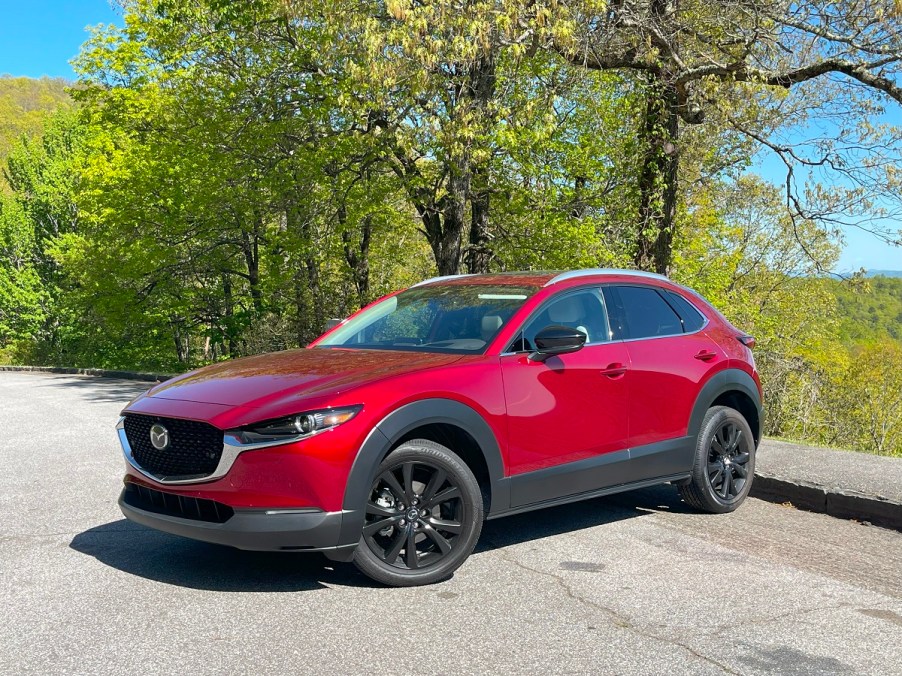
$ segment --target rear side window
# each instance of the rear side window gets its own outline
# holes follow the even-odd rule
[[[682,319],[685,332],[694,332],[699,330],[704,326],[705,320],[702,314],[688,301],[681,295],[675,292],[669,291],[665,291],[667,299]]]
[[[612,321],[612,331],[616,334],[613,338],[633,339],[682,334],[683,326],[681,319],[674,310],[654,288],[641,286],[623,286],[608,287],[605,293],[615,297],[613,303],[619,315],[618,321]]]

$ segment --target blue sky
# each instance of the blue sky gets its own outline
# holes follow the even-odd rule
[[[87,38],[86,26],[102,23],[121,23],[121,13],[106,0],[2,0],[0,9],[0,74],[35,77],[44,75],[74,79],[75,75],[69,62],[78,52],[81,45]]]
[[[73,79],[75,75],[69,63],[87,37],[86,27],[100,23],[121,23],[121,13],[106,0],[3,0],[0,10],[0,74],[35,77],[44,75]],[[836,270],[848,271],[860,268],[902,270],[902,249],[889,247],[872,236],[853,227],[846,230],[846,246]],[[769,168],[769,162],[762,157],[759,161],[759,170],[768,178],[778,178]]]
[[[864,229],[848,225],[843,228],[844,248],[834,269],[836,272],[845,273],[855,272],[862,268],[869,270],[902,270],[902,248],[890,246]],[[767,148],[760,150],[754,161],[752,170],[784,190],[786,174],[785,165]],[[902,229],[902,222],[884,219],[880,226],[897,230]],[[892,124],[902,124],[902,111],[895,118]],[[800,139],[804,134],[798,134]]]

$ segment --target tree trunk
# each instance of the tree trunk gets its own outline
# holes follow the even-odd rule
[[[170,324],[176,351],[177,359],[179,364],[188,364],[190,360],[190,336],[187,337],[183,335],[183,322],[181,318],[175,317],[170,317]]]
[[[575,219],[583,219],[588,209],[585,197],[586,186],[588,182],[586,176],[576,176],[574,182],[574,193],[573,204],[571,210],[571,217]]]
[[[480,184],[479,189],[472,194],[470,202],[471,210],[471,223],[468,249],[467,254],[467,269],[470,274],[479,274],[489,272],[489,265],[493,255],[489,243],[490,239],[489,230],[490,195],[489,189],[482,172],[474,172],[474,180]]]
[[[305,290],[300,270],[296,270],[293,276],[293,283],[295,314],[294,328],[296,341],[298,346],[302,346],[306,344],[307,340],[308,330],[307,325],[308,305]]]
[[[484,159],[478,164],[471,167],[472,182],[470,188],[471,222],[467,255],[467,268],[470,273],[487,273],[493,253],[490,247],[489,217],[490,211],[490,159]],[[494,49],[489,49],[472,67],[470,92],[487,137],[493,121],[489,106],[495,95],[496,74]]]
[[[469,160],[464,156],[460,156],[451,162],[446,194],[431,209],[421,203],[417,208],[423,221],[427,239],[433,251],[439,275],[457,275],[460,270],[462,247],[462,240],[465,223],[467,200],[469,193],[470,173]]]
[[[255,314],[260,315],[263,307],[262,294],[260,287],[259,258],[259,243],[262,224],[260,217],[255,215],[253,233],[242,230],[242,250],[248,270],[248,281]]]
[[[235,332],[235,327],[233,323],[234,308],[234,304],[231,279],[228,273],[223,274],[223,290],[225,322],[225,331],[226,347],[229,358],[235,358],[239,356],[238,351]]]
[[[344,245],[345,258],[351,270],[351,275],[356,289],[358,306],[362,308],[369,300],[369,253],[372,230],[372,218],[369,214],[361,220],[359,241],[355,247],[352,234],[348,229],[342,229],[342,238]],[[338,217],[340,223],[344,225],[346,215],[344,207],[340,207]]]
[[[312,316],[323,311],[317,308],[316,294],[311,282],[318,283],[315,260],[311,258],[313,245],[310,225],[297,205],[291,205],[286,208],[284,213],[286,229],[294,239],[290,252],[289,264],[292,274],[292,284],[294,307],[294,335],[298,346],[306,345],[315,335],[315,321]]]
[[[634,261],[639,269],[667,274],[671,265],[673,236],[677,206],[679,155],[678,147],[679,135],[679,124],[677,94],[672,86],[655,77],[648,87],[644,122],[640,132],[644,147],[644,160],[639,179],[640,201],[639,211],[640,227]]]
[[[478,165],[473,163],[473,148],[467,147],[448,160],[446,169],[448,177],[445,193],[438,199],[422,188],[421,177],[410,160],[402,159],[405,168],[403,178],[417,177],[415,190],[408,190],[423,223],[427,239],[433,251],[439,275],[455,275],[460,271],[468,203],[472,210],[466,257],[467,269],[471,272],[487,272],[491,254],[489,247],[489,159],[481,160]],[[495,54],[492,48],[468,67],[467,79],[462,84],[454,114],[475,114],[483,126],[482,133],[487,136],[491,125],[489,105],[495,95]],[[479,183],[473,186],[473,179],[479,174]]]
[[[308,325],[310,329],[309,335],[303,343],[306,344],[323,332],[325,325],[325,318],[323,305],[320,301],[319,272],[319,267],[315,256],[312,250],[305,256],[306,280],[310,295],[312,311],[312,320]]]

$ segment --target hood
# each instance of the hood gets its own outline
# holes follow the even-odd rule
[[[378,350],[314,348],[293,350],[259,355],[211,365],[170,380],[150,390],[147,395],[155,399],[165,399],[231,406],[261,407],[280,399],[335,394],[381,378],[449,364],[461,359],[461,355]]]

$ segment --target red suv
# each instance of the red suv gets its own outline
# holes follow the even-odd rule
[[[381,299],[338,325],[305,349],[255,356],[209,366],[158,385],[126,406],[117,428],[128,466],[119,506],[128,519],[166,532],[250,550],[320,551],[333,560],[352,561],[369,577],[390,585],[424,585],[450,576],[473,551],[485,519],[667,482],[674,483],[687,503],[707,512],[732,512],[749,494],[762,421],[761,389],[750,348],[755,344],[694,292],[651,273],[599,269],[554,273],[516,273],[436,278]]]

